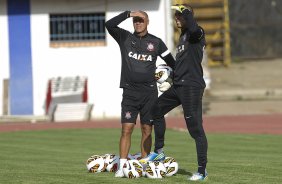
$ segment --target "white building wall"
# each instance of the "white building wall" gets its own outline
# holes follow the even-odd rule
[[[7,10],[6,1],[0,0],[0,115],[3,115],[3,80],[9,78],[9,56],[8,31],[8,27]]]
[[[120,1],[112,0],[56,0],[31,0],[31,40],[32,50],[34,97],[34,115],[43,115],[45,112],[44,108],[47,84],[48,79],[59,76],[75,76],[79,75],[88,77],[88,93],[89,95],[88,102],[94,104],[92,115],[93,118],[112,117],[120,117],[120,108],[122,96],[122,91],[119,87],[121,63],[120,51],[118,45],[108,33],[106,37],[106,46],[88,47],[52,48],[49,45],[49,13],[68,13],[101,11],[105,11],[107,20],[126,10],[144,10],[149,14],[150,23],[148,28],[149,32],[159,37],[166,42],[168,42],[165,18],[167,14],[165,7],[167,2],[164,0],[146,0],[140,1],[124,0]],[[7,31],[8,29],[3,27],[7,22],[7,17],[1,13],[0,18],[1,33],[0,52],[1,57],[0,68],[0,79],[9,77],[8,68],[8,50]],[[133,32],[132,20],[128,19],[119,25],[128,30]],[[7,10],[1,3],[0,12]],[[6,54],[3,61],[2,52]],[[2,88],[0,92],[1,98]]]

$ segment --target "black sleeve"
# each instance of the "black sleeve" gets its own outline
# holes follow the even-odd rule
[[[105,23],[105,26],[111,36],[119,43],[120,40],[122,36],[123,33],[124,35],[127,31],[119,27],[118,26],[118,25],[129,17],[130,17],[130,11],[126,11],[116,16],[109,20]]]
[[[182,12],[182,13],[186,22],[188,31],[190,36],[189,42],[190,41],[194,43],[195,43],[199,42],[202,38],[203,39],[205,34],[203,29],[200,27],[198,25],[196,21],[193,16],[192,12],[191,12],[187,9]]]
[[[167,64],[169,66],[174,70],[175,68],[175,60],[171,53],[170,53],[163,58],[163,59]]]
[[[170,52],[163,41],[160,38],[159,51],[159,56],[165,61],[167,65],[171,67],[173,70],[175,66],[175,60]]]

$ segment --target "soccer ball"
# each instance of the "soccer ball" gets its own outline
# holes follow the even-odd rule
[[[117,155],[113,154],[109,154],[107,155],[106,156],[104,160],[105,164],[106,171],[107,170],[109,172],[113,172],[117,171],[117,170],[119,166],[119,161],[120,157]]]
[[[147,166],[145,171],[145,175],[149,178],[161,178],[165,177],[166,173],[166,169],[163,163],[158,161],[153,161],[155,162],[149,162]]]
[[[105,165],[103,157],[102,157],[98,155],[94,155],[90,157],[86,162],[86,166],[89,172],[96,173],[105,171]]]
[[[164,165],[166,169],[166,176],[171,176],[177,173],[179,166],[178,168],[178,164],[174,158],[170,157],[166,157],[164,161],[163,162]]]
[[[108,155],[112,155],[110,154],[105,154],[100,156],[104,159],[104,163],[106,158]]]
[[[165,64],[161,64],[157,66],[155,72],[155,78],[157,82],[161,84],[167,80],[171,75],[173,70],[172,69],[172,68]]]
[[[131,179],[132,178],[138,178],[142,176],[143,174],[143,168],[142,166],[138,160],[129,160],[124,164],[123,168],[123,172],[125,176],[126,177]]]

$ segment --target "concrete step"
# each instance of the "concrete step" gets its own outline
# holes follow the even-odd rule
[[[207,100],[212,101],[223,101],[230,100],[228,101],[251,100],[266,100],[275,99],[282,100],[282,89],[245,89],[239,90],[241,89],[235,89],[225,90],[221,89],[223,90],[210,90],[208,95],[206,95]]]
[[[3,115],[5,116],[0,116],[0,123],[17,122],[25,122],[32,123],[41,122],[50,121],[50,120],[48,116],[41,116],[25,115]]]

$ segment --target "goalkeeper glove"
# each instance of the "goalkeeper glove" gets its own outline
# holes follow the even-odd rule
[[[178,11],[181,13],[186,9],[188,9],[186,6],[182,5],[173,5],[172,7],[171,5],[171,9]],[[189,9],[189,11],[190,11],[190,10]]]
[[[160,92],[164,92],[168,90],[171,86],[171,84],[170,83],[165,81],[166,82],[164,82],[158,86]]]

